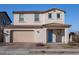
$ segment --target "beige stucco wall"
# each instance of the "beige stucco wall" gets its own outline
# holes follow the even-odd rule
[[[69,41],[69,30],[68,32],[69,28],[65,28],[65,36],[63,36],[63,41],[61,42],[67,44]]]
[[[42,29],[4,29],[4,33],[6,33],[9,35],[5,36],[5,40],[3,41],[7,42],[10,42],[10,30],[34,30],[34,42],[32,43],[46,43],[46,28]],[[8,33],[7,32],[8,30]]]
[[[48,23],[64,23],[64,12],[63,12],[56,10],[55,12],[53,11],[46,13],[45,14],[45,21],[46,25]],[[48,13],[52,13],[52,19],[49,19],[48,17]],[[60,17],[62,18],[58,19],[57,18],[57,13],[60,13]]]
[[[40,21],[39,22],[35,22],[34,19],[34,14],[24,14],[24,22],[23,23],[19,23],[19,14],[14,14],[14,23],[12,24],[17,25],[31,25],[29,24],[34,25],[39,25],[51,23],[64,23],[64,12],[57,10],[55,12],[53,11],[47,12],[47,13],[39,14],[39,19]],[[49,19],[48,17],[48,13],[53,13],[52,14],[52,19]],[[58,19],[57,18],[57,13],[60,13],[60,17],[62,18]]]
[[[16,25],[42,25],[44,21],[44,19],[42,18],[44,18],[43,14],[39,14],[39,22],[35,22],[34,19],[34,14],[24,14],[24,22],[19,22],[19,14],[14,14],[14,20],[13,24]]]

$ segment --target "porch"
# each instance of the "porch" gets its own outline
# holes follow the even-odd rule
[[[60,43],[67,44],[69,41],[69,31],[68,33],[69,27],[72,25],[63,24],[55,23],[51,23],[49,24],[45,24],[46,30],[46,34],[47,32],[46,37],[46,42],[49,43]]]
[[[65,38],[65,30],[63,29],[47,29],[47,43],[62,43]]]

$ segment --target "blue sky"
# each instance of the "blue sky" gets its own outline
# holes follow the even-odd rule
[[[13,16],[12,12],[15,11],[25,11],[32,10],[30,11],[35,10],[46,10],[52,8],[59,8],[64,10],[65,12],[66,10],[65,19],[65,23],[67,24],[71,24],[72,25],[70,29],[70,31],[79,31],[79,5],[77,4],[0,4],[0,11],[6,11],[7,12],[11,19],[12,20],[13,20]]]

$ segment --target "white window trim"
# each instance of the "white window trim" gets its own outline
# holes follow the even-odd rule
[[[34,15],[34,22],[40,22],[40,14],[38,14],[39,16],[39,20],[37,21],[35,21],[35,13]]]
[[[24,23],[25,21],[24,20],[24,15],[25,14],[19,14],[19,23]],[[22,17],[23,17],[23,21],[20,21],[20,16],[20,15],[23,15],[23,16],[21,16]]]

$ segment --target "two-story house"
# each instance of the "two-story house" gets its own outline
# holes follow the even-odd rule
[[[52,8],[54,9],[50,9],[45,11],[14,11],[13,14],[14,16],[13,25],[9,26],[6,26],[4,32],[5,33],[9,34],[5,36],[5,42],[19,42],[34,43],[68,43],[69,41],[69,35],[68,30],[70,26],[70,25],[65,24],[64,21],[65,11],[61,10],[62,9]]]

